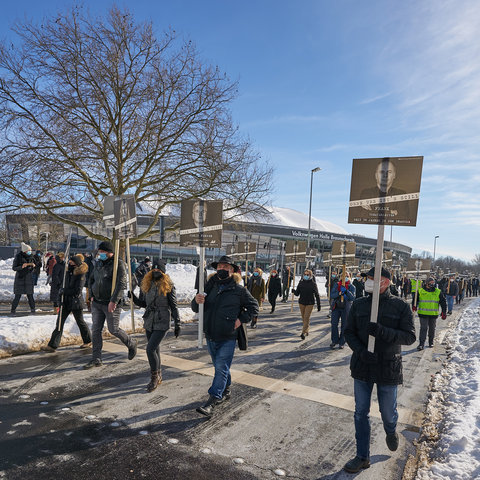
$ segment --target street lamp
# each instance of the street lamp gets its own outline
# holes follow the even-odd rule
[[[439,239],[439,237],[437,234],[434,238],[434,244],[433,259],[432,270],[433,270],[435,265],[436,249],[436,241],[438,237]]]
[[[310,239],[311,219],[311,212],[312,200],[313,180],[313,174],[316,172],[320,171],[322,169],[319,167],[317,167],[311,170],[311,177],[310,194],[309,213],[308,228],[308,232],[307,247],[309,250],[310,246]]]

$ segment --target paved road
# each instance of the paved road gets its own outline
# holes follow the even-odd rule
[[[387,449],[377,407],[372,410],[372,467],[356,476],[342,472],[343,464],[355,454],[353,419],[353,384],[348,368],[350,349],[330,351],[329,322],[325,312],[313,314],[311,333],[304,342],[300,338],[300,318],[297,306],[291,314],[289,305],[280,304],[275,315],[269,315],[267,308],[262,312],[257,330],[250,330],[248,352],[236,352],[233,367],[232,400],[218,408],[211,421],[196,413],[195,409],[206,397],[213,372],[206,349],[197,349],[197,324],[185,325],[178,340],[169,334],[162,344],[163,384],[151,394],[144,389],[149,380],[149,370],[144,351],[145,341],[143,334],[136,334],[142,349],[133,361],[127,361],[125,347],[114,339],[104,343],[104,367],[86,371],[81,368],[89,359],[91,352],[79,350],[76,346],[62,347],[54,354],[39,352],[0,360],[0,479],[55,479],[65,474],[69,479],[167,478],[172,479],[274,479],[282,469],[288,478],[309,480],[354,478],[400,480],[409,453],[414,454],[413,442],[418,436],[430,375],[441,368],[446,353],[441,341],[449,324],[454,323],[458,314],[439,322],[438,341],[433,349],[417,352],[416,344],[404,350],[405,385],[399,390],[400,448],[392,453]],[[240,457],[244,463],[234,463]]]

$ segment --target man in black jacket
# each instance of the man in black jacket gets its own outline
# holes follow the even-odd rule
[[[401,345],[411,345],[416,339],[412,312],[409,305],[402,299],[392,295],[389,288],[390,282],[390,273],[382,267],[381,274],[379,305],[377,322],[370,322],[373,286],[374,267],[367,274],[365,290],[369,295],[354,301],[349,313],[345,333],[346,340],[353,352],[350,364],[351,374],[354,379],[355,410],[354,417],[357,455],[343,467],[347,472],[355,473],[370,466],[370,423],[369,416],[371,397],[374,383],[377,383],[377,395],[386,437],[387,446],[392,451],[397,450],[399,441],[396,429],[398,416],[397,407],[397,385],[403,383],[401,351]],[[375,337],[374,353],[367,350],[369,334]]]
[[[102,365],[101,354],[103,343],[102,332],[106,319],[108,329],[110,333],[121,340],[128,347],[128,359],[131,360],[135,357],[137,350],[137,340],[130,336],[123,330],[119,327],[121,310],[118,306],[123,297],[123,293],[127,285],[125,264],[119,258],[117,272],[117,276],[113,293],[112,289],[114,262],[114,253],[113,245],[107,241],[99,243],[98,250],[98,259],[89,278],[89,289],[92,300],[91,304],[92,316],[92,360],[83,368],[87,369],[100,366]]]
[[[198,312],[200,304],[204,304],[204,332],[206,337],[208,350],[215,369],[215,373],[212,384],[208,391],[209,397],[205,404],[197,408],[198,412],[209,417],[213,414],[214,407],[230,397],[230,387],[231,381],[230,368],[233,358],[237,337],[237,330],[243,323],[247,323],[258,314],[259,307],[257,302],[246,288],[240,285],[241,279],[238,266],[234,264],[229,256],[222,256],[218,262],[214,262],[210,265],[217,270],[216,274],[212,275],[205,286],[205,291],[197,294],[191,303],[191,307],[194,312]]]

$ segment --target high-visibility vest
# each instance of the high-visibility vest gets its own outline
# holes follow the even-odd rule
[[[441,290],[437,288],[433,291],[427,291],[420,287],[418,294],[418,309],[417,311],[419,315],[425,315],[438,316],[439,304]]]
[[[417,291],[417,287],[421,280],[411,279],[411,293],[415,293]]]

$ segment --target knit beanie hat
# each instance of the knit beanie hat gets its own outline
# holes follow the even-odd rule
[[[104,241],[99,244],[97,249],[100,250],[107,252],[112,253],[114,252],[114,248],[112,243],[109,241]]]
[[[164,260],[160,259],[159,260],[155,262],[152,268],[152,270],[158,269],[164,273],[166,272],[166,265]]]
[[[84,260],[84,256],[81,254],[77,254],[73,256],[72,256],[71,260],[75,263],[76,266],[80,266],[83,262]]]
[[[23,242],[21,242],[21,250],[22,252],[26,252],[32,250],[32,248],[28,245]]]

